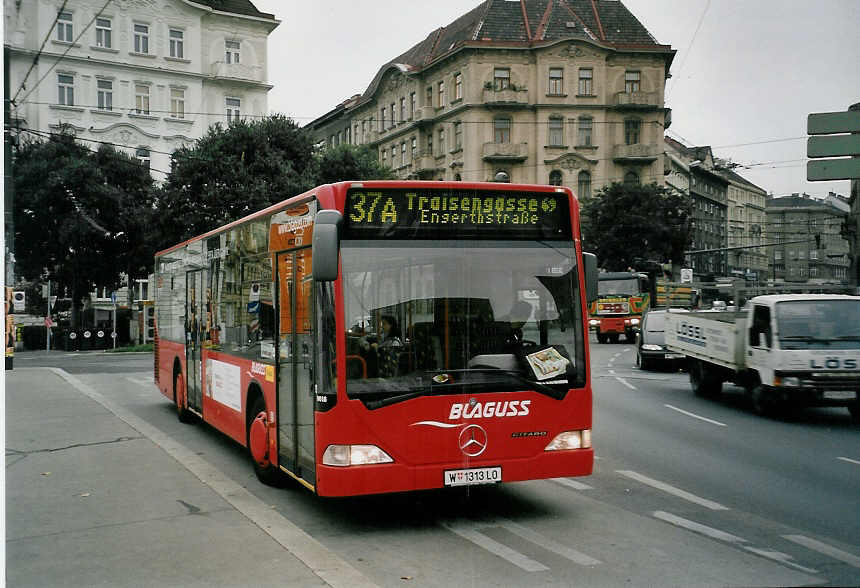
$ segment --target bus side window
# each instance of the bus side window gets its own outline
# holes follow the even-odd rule
[[[761,335],[764,334],[767,348],[770,348],[772,344],[772,335],[770,323],[770,315],[769,308],[764,306],[755,306],[753,314],[753,323],[750,332],[749,346],[754,347],[760,347],[760,343]]]

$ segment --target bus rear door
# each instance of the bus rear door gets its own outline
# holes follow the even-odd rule
[[[201,351],[204,338],[205,320],[205,308],[204,291],[206,274],[204,269],[187,272],[186,281],[186,318],[185,325],[187,384],[187,407],[202,415],[202,362]]]

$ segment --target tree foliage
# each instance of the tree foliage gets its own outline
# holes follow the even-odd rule
[[[692,227],[692,201],[687,197],[656,184],[644,185],[630,185],[615,183],[601,189],[596,195],[582,202],[582,225],[584,249],[596,253],[599,265],[608,271],[622,271],[648,262],[682,264],[685,252],[690,242]]]
[[[71,297],[75,306],[96,286],[118,287],[121,273],[145,275],[151,267],[151,254],[147,259],[139,250],[146,245],[145,229],[151,207],[151,178],[147,169],[134,159],[107,146],[94,153],[76,141],[72,134],[63,131],[45,140],[24,141],[13,162],[16,273],[27,279],[47,278]]]
[[[214,125],[192,146],[178,149],[172,156],[171,171],[159,196],[159,213],[164,225],[164,248],[216,228],[312,188],[315,182],[312,137],[283,115],[274,115],[257,121],[234,121],[228,126]]]
[[[324,184],[352,180],[391,179],[395,177],[391,169],[379,163],[376,151],[366,146],[340,145],[336,147],[322,150],[315,156],[316,170],[316,184]]]

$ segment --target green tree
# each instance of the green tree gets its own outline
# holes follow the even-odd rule
[[[54,284],[54,292],[66,293],[72,300],[72,323],[76,327],[81,301],[97,286],[117,288],[122,273],[132,266],[130,260],[135,254],[136,240],[141,231],[136,223],[145,221],[146,204],[152,181],[147,170],[135,160],[108,147],[95,153],[76,141],[72,134],[62,131],[48,139],[24,141],[13,162],[15,234],[17,273],[25,279],[51,279]]]
[[[313,141],[309,133],[299,128],[292,120],[281,115],[274,115],[257,121],[236,121],[225,127],[220,124],[213,125],[193,146],[178,149],[172,156],[171,171],[159,195],[158,210],[162,233],[162,247],[169,246],[233,221],[312,188],[315,184],[313,152]]]
[[[366,146],[340,145],[333,148],[323,149],[316,154],[315,159],[317,184],[335,183],[340,181],[382,179],[391,179],[395,177],[392,170],[388,167],[380,164],[376,151]]]
[[[635,267],[643,261],[650,262],[681,264],[691,239],[692,223],[692,200],[688,197],[655,184],[645,185],[628,185],[620,183],[614,183],[603,188],[594,196],[582,202],[582,218],[583,246],[585,250],[596,253],[599,265],[609,271],[623,271],[630,267]]]

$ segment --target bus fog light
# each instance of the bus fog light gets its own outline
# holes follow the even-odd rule
[[[561,433],[554,438],[550,444],[546,446],[545,451],[567,450],[589,448],[591,447],[591,430],[582,430],[580,431],[569,431]]]
[[[378,447],[374,445],[330,445],[326,449],[323,455],[323,464],[333,466],[342,466],[391,463],[394,461],[388,454]]]

